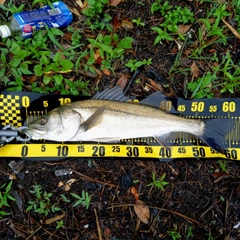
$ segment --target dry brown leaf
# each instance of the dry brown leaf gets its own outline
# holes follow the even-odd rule
[[[148,206],[145,205],[143,201],[137,200],[136,201],[134,205],[134,210],[139,219],[144,223],[147,224],[149,223],[150,215],[150,211],[148,207]]]
[[[178,28],[178,29],[177,33],[184,34],[190,29],[191,25],[180,25]]]
[[[131,29],[133,28],[133,24],[132,21],[124,20],[122,20],[121,25],[122,27],[126,29],[126,30]]]
[[[53,217],[54,218],[47,219],[41,222],[44,224],[50,224],[63,218],[64,216],[65,218],[65,212],[64,214]]]
[[[0,4],[3,5],[6,1],[7,0],[0,0]]]
[[[198,78],[199,72],[199,70],[194,60],[191,66],[191,72],[193,77]]]
[[[110,70],[105,68],[104,67],[103,72],[104,74],[108,76],[111,74]]]
[[[121,27],[121,22],[117,15],[115,14],[114,13],[112,20],[112,24],[115,30]]]
[[[72,184],[76,181],[78,180],[75,179],[72,179],[68,180],[64,187],[64,191],[69,191],[71,187]]]
[[[131,187],[131,192],[133,195],[135,199],[135,200],[139,200],[139,195],[137,189],[135,187]]]
[[[118,85],[123,89],[124,89],[127,83],[128,79],[128,75],[124,74],[121,74],[121,77],[118,79],[117,84]]]
[[[121,3],[122,0],[110,0],[109,5],[112,6],[116,6],[120,3]]]

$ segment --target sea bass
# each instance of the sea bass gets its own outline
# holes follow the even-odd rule
[[[110,90],[108,88],[101,93],[97,93],[92,99],[65,104],[51,111],[47,114],[27,124],[28,129],[24,132],[33,139],[42,139],[56,141],[60,142],[64,141],[83,141],[106,142],[112,142],[124,139],[147,137],[153,137],[161,144],[166,146],[166,137],[175,132],[183,132],[193,134],[202,140],[208,145],[218,151],[223,152],[222,144],[225,142],[224,136],[233,128],[233,121],[230,119],[211,119],[204,121],[197,119],[189,119],[167,113],[158,107],[164,96],[159,92],[154,93],[138,104],[129,102],[129,98],[124,95],[120,87],[117,86]]]

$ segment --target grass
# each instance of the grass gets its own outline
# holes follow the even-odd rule
[[[10,192],[12,185],[13,182],[11,180],[8,184],[6,183],[2,184],[0,187],[0,215],[0,219],[11,214],[11,213],[5,211],[5,209],[10,207],[9,202],[10,201],[17,201],[11,196]]]
[[[134,40],[130,35],[120,38],[114,29],[113,18],[106,10],[108,1],[104,0],[99,1],[93,0],[88,0],[82,12],[86,17],[85,27],[95,31],[96,35],[83,40],[83,31],[70,26],[64,31],[57,29],[47,29],[39,31],[30,39],[22,39],[18,36],[4,39],[0,48],[0,77],[5,85],[9,90],[18,91],[26,90],[35,92],[68,94],[75,95],[81,94],[90,95],[92,90],[91,85],[91,79],[78,76],[79,70],[84,71],[87,75],[96,74],[114,75],[115,71],[114,62],[119,61],[122,66],[128,67],[131,72],[143,65],[152,65],[152,59],[137,60],[133,58],[126,61],[126,50],[132,49]],[[186,41],[180,50],[168,76],[173,79],[176,74],[191,75],[190,68],[182,69],[180,61],[184,57],[197,61],[205,61],[209,67],[201,72],[199,77],[191,80],[187,85],[188,96],[198,98],[210,98],[214,96],[213,89],[216,88],[220,89],[220,93],[233,93],[239,90],[239,69],[232,59],[230,53],[220,54],[206,52],[216,44],[225,46],[228,40],[227,29],[221,20],[232,17],[238,26],[240,20],[239,1],[235,0],[230,3],[222,3],[212,2],[204,17],[198,18],[187,5],[175,6],[169,1],[155,0],[151,6],[150,13],[151,17],[163,17],[159,24],[147,25],[156,36],[154,45],[158,45],[164,42],[180,41]],[[14,13],[26,9],[24,5],[15,6],[11,0],[5,5],[0,6],[5,12],[1,16],[4,21]],[[131,18],[136,28],[146,28],[145,20],[140,18]],[[50,4],[51,1],[37,1],[32,2],[32,6]],[[198,31],[191,37],[190,27],[197,27]],[[64,45],[59,42],[63,38],[68,42]],[[186,31],[180,29],[185,26],[189,26]],[[231,4],[232,12],[228,11]],[[50,46],[55,45],[54,51]]]

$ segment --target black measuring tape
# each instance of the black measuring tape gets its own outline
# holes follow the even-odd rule
[[[205,119],[210,118],[230,118],[235,119],[236,124],[230,134],[227,135],[223,145],[226,150],[223,154],[217,152],[193,136],[185,133],[178,133],[173,137],[167,139],[167,143],[172,147],[165,147],[161,146],[152,138],[125,139],[116,144],[76,142],[56,143],[57,142],[42,141],[20,142],[16,140],[6,144],[5,145],[2,137],[2,146],[0,149],[0,157],[37,158],[47,158],[86,157],[97,157],[148,158],[154,158],[166,161],[178,158],[225,158],[233,160],[240,160],[240,130],[239,126],[240,110],[240,99],[236,98],[228,99],[213,99],[189,100],[178,98],[167,98],[160,104],[164,109],[171,114],[179,114],[184,117]],[[77,96],[47,95],[37,93],[19,92],[4,92],[0,94],[0,120],[2,126],[10,125],[16,128],[23,126],[27,119],[40,117],[49,111],[61,105],[75,101],[83,100],[87,98]]]

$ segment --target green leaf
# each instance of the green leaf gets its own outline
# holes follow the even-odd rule
[[[118,44],[118,46],[119,48],[128,49],[132,48],[132,43],[134,39],[131,37],[126,37],[122,39]]]
[[[48,65],[50,62],[49,58],[48,58],[44,55],[42,55],[40,59],[40,63],[44,65]]]
[[[16,54],[20,51],[20,47],[16,42],[12,42],[12,44],[10,50],[11,53]]]
[[[50,76],[44,76],[43,79],[43,83],[46,85],[48,85],[52,79],[52,77]]]
[[[53,75],[52,77],[54,81],[57,85],[60,85],[62,82],[63,78],[64,77],[60,74],[56,75]]]
[[[66,59],[61,59],[63,60],[59,60],[61,61],[59,62],[62,67],[62,71],[64,71],[72,69],[74,66],[74,65],[71,61]]]
[[[42,65],[38,64],[40,65],[35,65],[34,68],[34,72],[36,76],[42,76],[44,72],[43,73]]]
[[[61,54],[62,53],[58,52],[54,55],[53,60],[55,62],[59,62],[61,58]]]
[[[14,58],[9,64],[11,67],[16,68],[18,67],[21,61],[22,60]]]
[[[27,75],[28,74],[32,74],[32,72],[28,70],[28,66],[27,62],[23,62],[20,64],[20,68],[19,69],[22,73]]]

